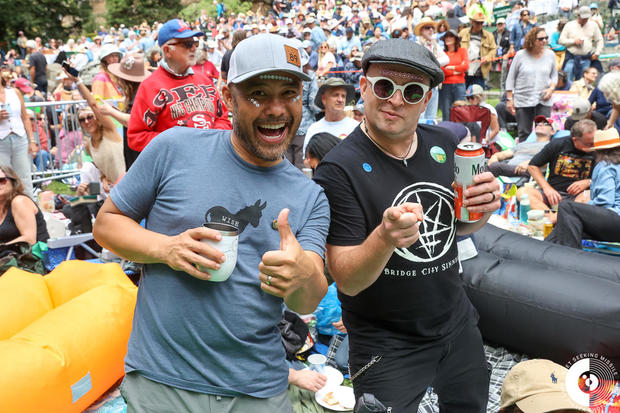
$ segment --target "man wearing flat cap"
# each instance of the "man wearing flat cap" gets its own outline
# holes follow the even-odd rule
[[[341,78],[333,77],[335,78],[328,78],[319,89],[315,97],[314,104],[326,113],[323,118],[309,126],[304,139],[303,151],[304,157],[306,148],[312,136],[318,133],[327,132],[341,139],[345,138],[350,133],[358,126],[358,122],[351,118],[346,116],[345,109],[346,105],[355,104],[355,89],[353,85],[348,84]]]
[[[477,313],[465,294],[459,275],[456,235],[468,234],[480,229],[499,206],[499,186],[489,172],[474,176],[474,184],[465,191],[465,204],[470,212],[483,212],[483,219],[473,223],[455,222],[453,188],[456,139],[448,129],[417,123],[431,98],[432,89],[443,81],[443,72],[433,54],[421,45],[402,39],[380,40],[369,48],[362,60],[363,76],[360,81],[361,94],[365,104],[365,120],[347,138],[328,153],[316,169],[315,180],[324,187],[331,209],[331,222],[327,242],[327,260],[330,273],[338,285],[344,323],[349,333],[350,347],[349,364],[356,400],[364,393],[371,393],[394,413],[415,412],[429,385],[434,387],[442,411],[465,413],[485,413],[488,394],[488,376],[481,335],[477,327]]]

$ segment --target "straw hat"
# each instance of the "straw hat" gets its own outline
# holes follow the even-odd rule
[[[430,17],[423,17],[415,27],[414,32],[415,35],[418,36],[420,35],[420,32],[423,27],[431,26],[436,29],[437,25],[437,23],[433,21]]]
[[[620,136],[617,130],[613,127],[606,130],[599,130],[595,131],[593,149],[596,150],[608,149],[620,146]]]
[[[144,57],[142,53],[130,53],[122,57],[120,63],[113,63],[108,66],[108,70],[117,77],[122,79],[134,82],[141,82],[149,76],[150,72],[145,68]]]

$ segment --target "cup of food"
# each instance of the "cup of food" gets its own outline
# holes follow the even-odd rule
[[[226,224],[221,223],[207,222],[202,226],[220,232],[221,236],[221,240],[203,239],[201,241],[221,251],[226,257],[225,261],[223,262],[218,270],[198,266],[198,270],[211,274],[209,281],[219,282],[226,281],[232,273],[236,265],[238,245],[238,236],[239,232],[236,227]]]

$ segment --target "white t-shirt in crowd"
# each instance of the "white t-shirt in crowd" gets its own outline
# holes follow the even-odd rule
[[[318,133],[327,132],[343,140],[347,136],[358,126],[359,122],[352,118],[346,117],[341,120],[336,122],[328,122],[323,118],[309,126],[304,139],[303,153],[305,159],[306,148],[312,136]]]

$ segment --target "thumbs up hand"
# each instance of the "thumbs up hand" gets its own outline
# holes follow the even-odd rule
[[[292,231],[288,221],[289,209],[285,208],[280,212],[277,220],[280,239],[280,250],[269,251],[264,254],[259,264],[261,287],[266,293],[285,298],[302,286],[311,275],[308,270],[306,259],[304,252]]]

